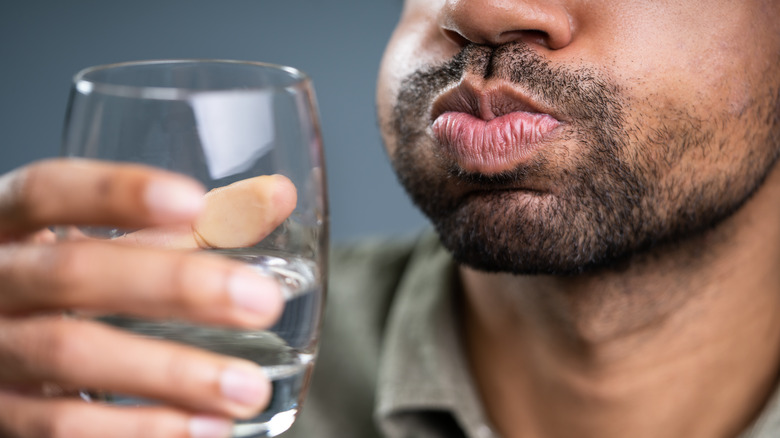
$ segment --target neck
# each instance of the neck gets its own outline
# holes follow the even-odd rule
[[[739,212],[713,230],[681,244],[638,256],[618,268],[575,277],[529,277],[488,274],[461,267],[465,297],[466,345],[476,382],[491,420],[505,438],[612,437],[734,437],[754,419],[772,391],[780,364],[780,225],[780,174],[776,169],[761,189]]]

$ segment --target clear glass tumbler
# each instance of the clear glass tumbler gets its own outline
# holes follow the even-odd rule
[[[138,163],[189,175],[211,190],[261,175],[280,174],[289,178],[298,190],[297,204],[291,216],[263,240],[242,246],[205,250],[241,261],[279,280],[287,300],[283,316],[271,329],[263,331],[234,330],[175,321],[156,321],[116,316],[101,316],[102,321],[145,336],[167,339],[254,361],[261,366],[272,381],[274,393],[269,408],[254,419],[235,423],[234,437],[261,437],[278,435],[290,427],[303,400],[317,350],[318,334],[324,300],[328,223],[324,162],[317,108],[312,83],[306,75],[296,69],[260,63],[218,60],[167,60],[115,64],[84,69],[75,76],[65,122],[63,138],[63,156]],[[93,238],[118,239],[135,230],[100,227],[58,230],[61,238],[72,238],[72,233]],[[148,403],[128,395],[83,392],[85,399],[127,405]]]

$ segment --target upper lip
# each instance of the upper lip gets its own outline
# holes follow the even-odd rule
[[[439,116],[447,112],[463,112],[486,121],[514,112],[526,112],[547,114],[557,119],[552,110],[511,84],[504,81],[500,81],[482,84],[474,82],[467,77],[456,86],[444,92],[434,99],[431,111],[431,121],[435,120]]]

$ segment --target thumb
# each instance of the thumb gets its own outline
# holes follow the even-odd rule
[[[281,175],[271,175],[251,178],[212,190],[205,195],[205,206],[201,214],[192,225],[163,226],[144,229],[126,235],[115,240],[119,242],[140,245],[180,249],[217,248],[239,248],[253,245],[260,241],[282,223],[293,211],[297,202],[297,193],[295,187],[289,179]]]

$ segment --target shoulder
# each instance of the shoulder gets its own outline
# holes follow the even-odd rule
[[[346,281],[363,278],[375,274],[385,277],[394,273],[400,274],[407,263],[418,241],[418,238],[400,238],[388,239],[369,239],[354,243],[337,245],[330,252],[330,262],[331,285],[341,285]]]
[[[382,319],[380,314],[386,311],[407,266],[415,247],[417,239],[405,238],[407,239],[376,239],[363,241],[357,244],[345,245],[334,248],[330,254],[328,312],[337,313],[347,309],[357,309],[370,312],[369,317]]]

